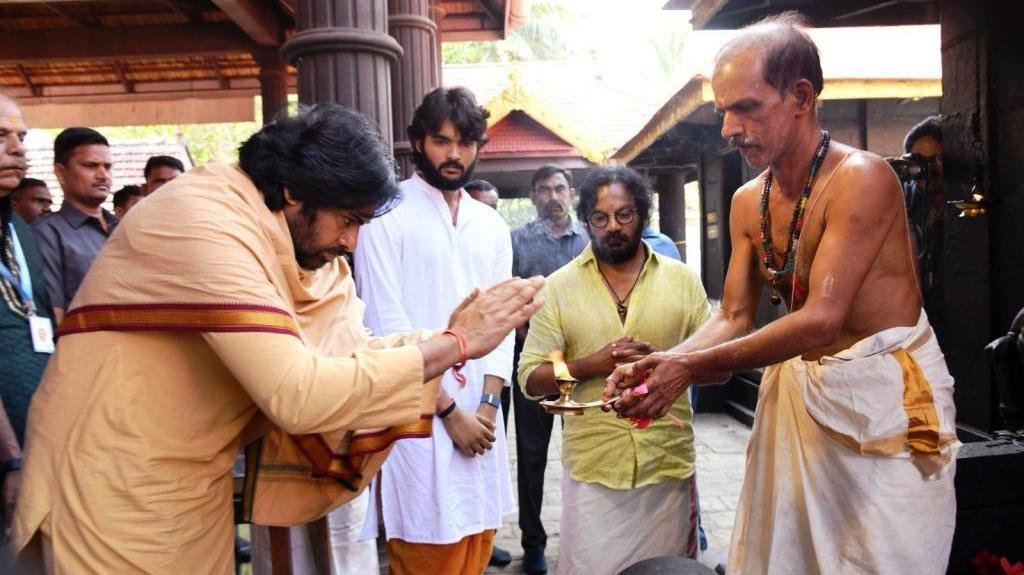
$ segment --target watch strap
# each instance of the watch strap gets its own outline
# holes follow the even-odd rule
[[[491,405],[500,411],[502,407],[500,397],[494,394],[483,394],[480,400],[481,404],[486,403]]]

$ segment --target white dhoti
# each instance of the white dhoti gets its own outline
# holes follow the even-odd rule
[[[614,575],[633,564],[647,558],[672,555],[683,556],[696,549],[696,539],[692,479],[674,480],[627,490],[611,489],[598,484],[575,481],[563,467],[562,482],[562,508],[558,552],[558,575]]]
[[[755,421],[747,453],[746,473],[731,542],[728,571],[730,575],[783,573],[787,574],[910,573],[924,575],[945,573],[954,529],[956,508],[954,486],[956,440],[954,423],[953,382],[923,310],[917,326],[884,330],[839,353],[813,362],[795,358],[766,369],[762,379]]]

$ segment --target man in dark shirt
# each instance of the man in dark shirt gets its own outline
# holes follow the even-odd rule
[[[64,314],[90,266],[118,222],[116,216],[101,207],[112,189],[112,161],[108,142],[100,133],[89,128],[73,127],[65,130],[58,135],[54,144],[54,170],[64,194],[64,202],[60,210],[52,216],[37,221],[33,226],[43,261],[46,286],[56,322],[60,323]]]
[[[21,459],[29,403],[45,368],[50,353],[35,350],[30,331],[32,324],[30,317],[49,318],[49,306],[43,282],[42,265],[31,230],[12,208],[10,194],[19,183],[26,169],[25,149],[22,143],[27,131],[20,109],[11,98],[0,95],[0,221],[0,262],[6,271],[0,279],[0,365],[2,372],[0,379],[0,483],[3,487],[3,504],[0,508],[0,545],[4,539],[20,486],[21,476]],[[26,300],[25,295],[31,296],[31,304]]]
[[[126,185],[114,193],[113,200],[114,213],[119,220],[123,218],[131,208],[141,200],[144,196],[142,187],[135,185]]]
[[[486,180],[481,179],[474,180],[466,184],[464,188],[471,197],[476,200],[486,204],[496,210],[498,209],[499,195],[497,188]]]
[[[33,178],[23,178],[16,188],[10,194],[12,208],[25,222],[30,224],[40,217],[50,214],[53,201],[46,182]]]
[[[142,195],[145,196],[154,192],[168,182],[180,175],[185,171],[183,163],[178,159],[172,156],[162,155],[149,157],[144,168],[144,175],[145,183],[141,188]]]
[[[537,210],[537,218],[512,232],[513,260],[513,275],[521,277],[548,276],[580,254],[589,241],[585,227],[570,217],[575,192],[572,175],[569,171],[557,165],[549,164],[538,169],[532,177],[530,196]],[[546,573],[547,567],[544,552],[547,536],[540,517],[547,453],[554,417],[544,411],[540,406],[523,395],[517,381],[512,386],[516,432],[517,474],[519,505],[519,523],[522,533],[521,541],[524,552],[523,570],[530,574]],[[518,358],[528,329],[524,326],[517,331],[514,363],[518,364]]]

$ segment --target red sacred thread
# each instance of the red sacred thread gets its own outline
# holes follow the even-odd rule
[[[457,382],[460,389],[466,386],[466,378],[462,370],[468,360],[468,348],[466,338],[459,332],[452,329],[448,329],[441,333],[451,335],[457,340],[460,354],[460,358],[458,362],[452,366],[453,375]]]

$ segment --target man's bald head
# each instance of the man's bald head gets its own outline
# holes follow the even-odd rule
[[[801,79],[807,80],[814,89],[815,95],[819,95],[823,88],[823,76],[817,47],[805,31],[806,20],[796,11],[788,11],[778,15],[771,16],[744,28],[740,35],[728,42],[715,57],[715,71],[735,58],[756,54],[761,55],[761,69],[764,82],[776,89],[782,96]]]
[[[28,130],[20,108],[14,100],[5,94],[0,93],[0,197],[7,196],[16,188],[25,174],[27,167],[26,153],[23,142]]]

